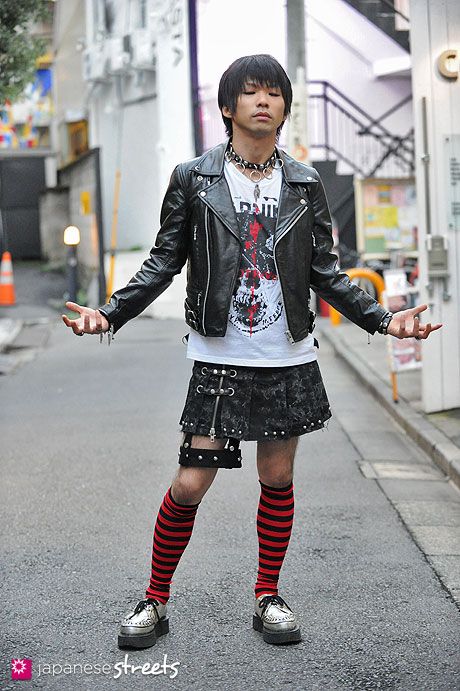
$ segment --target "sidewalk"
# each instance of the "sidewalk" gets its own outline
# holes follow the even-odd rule
[[[347,364],[380,404],[386,409],[417,444],[443,471],[456,485],[460,488],[460,409],[428,414],[423,413],[421,406],[421,370],[403,372],[398,376],[399,402],[394,404],[392,397],[386,338],[373,336],[369,345],[366,334],[353,324],[344,320],[338,327],[333,327],[327,318],[319,318],[318,331],[330,343],[336,354]]]

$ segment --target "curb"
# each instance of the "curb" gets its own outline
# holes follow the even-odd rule
[[[23,320],[16,320],[8,318],[0,318],[0,353],[4,352],[8,347],[16,338],[20,332],[22,328],[23,324]]]
[[[421,414],[415,410],[405,401],[400,399],[397,405],[392,400],[391,387],[374,373],[360,356],[352,353],[336,328],[332,334],[332,328],[322,324],[318,327],[321,334],[327,341],[336,353],[350,368],[373,396],[397,422],[414,442],[422,449],[460,490],[460,449],[440,430]]]

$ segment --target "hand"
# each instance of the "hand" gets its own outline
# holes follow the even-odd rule
[[[392,318],[388,327],[387,333],[399,339],[414,337],[418,339],[427,339],[430,333],[441,328],[442,324],[431,325],[430,323],[426,324],[420,324],[418,315],[427,309],[428,305],[424,304],[405,310],[395,313]]]
[[[75,312],[79,313],[80,317],[77,319],[69,319],[66,315],[62,315],[62,318],[65,324],[72,329],[75,335],[81,336],[85,333],[92,334],[98,334],[108,331],[110,327],[108,320],[97,310],[85,307],[72,302],[66,302],[66,307]]]

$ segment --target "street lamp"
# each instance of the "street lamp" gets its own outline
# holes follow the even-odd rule
[[[69,295],[69,300],[73,302],[77,301],[78,280],[77,279],[77,247],[80,242],[80,232],[78,227],[72,225],[65,228],[64,233],[64,244],[68,246],[67,263],[68,289]]]

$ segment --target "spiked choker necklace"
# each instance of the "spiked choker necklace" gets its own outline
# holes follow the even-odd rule
[[[231,141],[229,142],[229,146],[225,154],[225,159],[229,162],[234,162],[236,167],[243,173],[248,169],[250,170],[249,178],[255,183],[259,182],[264,178],[271,179],[273,170],[280,169],[283,167],[283,161],[278,157],[276,149],[274,149],[272,154],[266,162],[261,164],[250,162],[244,159],[234,151]]]

